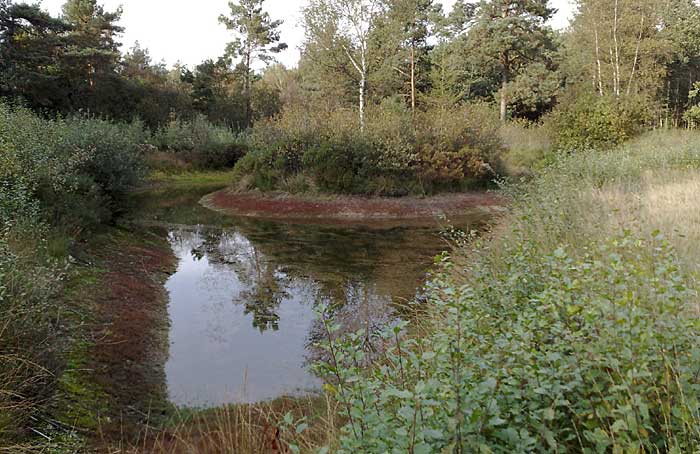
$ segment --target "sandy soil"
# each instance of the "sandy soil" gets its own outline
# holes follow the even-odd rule
[[[429,197],[373,198],[357,196],[331,196],[314,198],[283,193],[235,192],[229,189],[224,189],[203,197],[201,203],[208,208],[231,215],[270,219],[320,223],[328,222],[339,223],[361,224],[366,222],[399,221],[413,222],[422,220],[431,221],[437,217],[459,215],[475,210],[489,211],[498,209],[504,205],[504,198],[492,192],[474,192],[447,194]]]

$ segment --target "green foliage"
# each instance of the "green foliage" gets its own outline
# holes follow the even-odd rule
[[[376,165],[378,161],[377,157],[372,155],[374,148],[371,143],[367,143],[361,139],[357,139],[350,141],[331,141],[318,144],[306,150],[303,156],[302,164],[305,171],[311,175],[320,189],[327,192],[342,193],[357,193],[370,192],[372,177],[376,175],[377,170]]]
[[[530,69],[539,67],[538,63],[545,68],[544,74],[551,72],[545,65],[551,61],[550,51],[554,49],[551,30],[544,24],[552,17],[554,10],[550,8],[546,0],[494,1],[485,0],[478,3],[475,13],[474,25],[470,28],[466,43],[469,54],[476,58],[480,67],[495,75],[501,86],[500,96],[501,104],[501,120],[505,121],[509,100],[508,95],[509,89],[508,84],[518,76],[529,65]]]
[[[646,99],[638,97],[631,97],[624,100],[593,95],[583,95],[572,101],[557,108],[547,119],[550,130],[554,132],[555,148],[566,151],[611,148],[643,132],[645,123],[648,119],[651,110]]]
[[[145,142],[146,136],[140,123],[128,125],[116,125],[103,120],[77,117],[52,121],[43,120],[24,108],[14,108],[0,103],[0,147],[6,151],[2,154],[3,167],[0,171],[0,180],[5,182],[6,191],[16,194],[2,205],[16,203],[11,201],[14,197],[21,197],[21,204],[31,207],[27,200],[33,198],[38,203],[50,222],[64,227],[68,230],[85,228],[110,220],[113,213],[117,211],[125,193],[139,182],[143,174],[141,154],[141,144]]]
[[[322,313],[327,339],[320,344],[329,359],[317,365],[317,370],[329,381],[325,389],[337,398],[346,424],[341,430],[340,452],[505,452],[696,452],[700,447],[700,390],[696,377],[700,370],[700,320],[697,315],[698,284],[691,267],[663,234],[635,224],[640,212],[604,225],[612,213],[595,197],[606,189],[646,187],[640,180],[652,169],[665,168],[665,175],[677,169],[700,166],[696,143],[677,143],[666,137],[655,150],[622,149],[615,153],[586,153],[565,158],[526,185],[515,189],[511,216],[496,239],[462,241],[451,257],[441,256],[427,293],[431,320],[416,329],[404,321],[379,332],[361,332],[345,337],[337,335],[338,326]],[[654,145],[652,138],[641,144]]]
[[[257,61],[267,63],[274,59],[270,54],[278,53],[287,48],[287,44],[280,42],[280,33],[278,29],[283,24],[282,20],[272,20],[267,12],[262,11],[264,0],[239,0],[239,3],[229,2],[230,16],[220,15],[219,22],[235,33],[235,39],[227,45],[226,56],[233,59],[240,59],[238,66],[243,73],[244,84],[243,93],[245,104],[245,127],[251,126],[252,118],[251,81],[253,77],[252,65]]]
[[[487,180],[495,177],[495,171],[499,166],[502,147],[498,131],[498,117],[496,112],[487,105],[477,104],[450,109],[438,108],[422,114],[419,118],[417,133],[418,153],[417,173],[423,185],[431,189],[430,191],[459,188],[462,183],[471,180]]]
[[[50,400],[63,367],[65,344],[58,336],[66,321],[59,314],[61,293],[70,245],[82,231],[109,221],[120,209],[127,191],[139,183],[143,174],[142,145],[147,138],[141,123],[115,124],[107,121],[84,117],[50,120],[39,117],[26,108],[9,106],[0,102],[0,445],[5,446],[25,435],[22,431]]]
[[[261,149],[253,149],[239,160],[234,169],[234,178],[242,189],[250,189],[254,188],[264,191],[270,191],[276,189],[280,186],[286,175],[293,174],[287,170],[288,164],[288,156],[282,153],[276,153],[274,150],[267,148]]]
[[[159,149],[173,153],[179,158],[200,168],[218,169],[232,167],[246,152],[245,141],[239,136],[226,127],[214,125],[200,114],[191,120],[173,119],[166,125],[153,134],[152,144]]]
[[[310,111],[306,109],[288,110],[274,120],[258,123],[250,133],[249,142],[252,151],[236,165],[236,177],[244,182],[243,186],[265,190],[280,189],[288,178],[301,173],[313,181],[312,187],[328,192],[357,194],[400,195],[458,189],[474,182],[484,182],[494,176],[493,167],[497,167],[501,150],[497,118],[492,109],[482,105],[466,106],[456,109],[436,109],[413,116],[403,106],[387,103],[368,109],[366,129],[363,133],[357,130],[355,114],[349,110],[335,110],[331,112]]]
[[[561,89],[561,75],[543,62],[537,62],[524,67],[521,73],[505,88],[506,95],[512,105],[513,117],[537,120],[543,113],[551,110],[556,103],[556,99]]]
[[[684,114],[684,118],[692,127],[696,127],[696,125],[700,124],[700,82],[696,82],[693,87],[693,88],[689,93],[688,99],[690,106]]]

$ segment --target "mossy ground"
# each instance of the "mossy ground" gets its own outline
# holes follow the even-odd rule
[[[132,207],[122,218],[119,225],[104,228],[81,241],[71,241],[58,235],[51,239],[55,256],[63,258],[70,263],[61,295],[64,354],[64,368],[57,380],[56,391],[49,410],[53,425],[47,424],[45,433],[51,440],[38,436],[34,442],[39,450],[55,454],[115,450],[119,452],[185,452],[193,447],[221,446],[223,442],[217,434],[222,424],[239,426],[237,445],[252,447],[268,444],[268,433],[287,412],[323,427],[319,422],[329,414],[329,403],[321,396],[302,399],[282,398],[260,405],[236,405],[213,409],[174,408],[167,400],[163,368],[167,353],[167,297],[163,285],[176,264],[161,223],[199,221],[221,222],[226,218],[196,204],[202,195],[230,184],[230,173],[208,172],[179,174],[153,174],[147,187],[132,194]],[[326,438],[324,429],[315,432],[315,439]],[[147,212],[163,222],[149,222],[153,217],[143,218]]]

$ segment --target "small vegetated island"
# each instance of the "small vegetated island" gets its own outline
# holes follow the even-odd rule
[[[162,36],[183,32],[144,14],[134,0],[113,11],[95,0],[47,0],[40,4],[0,0],[0,453],[150,452],[323,453],[691,453],[700,451],[700,172],[700,6],[690,0],[479,1],[389,0],[312,0],[294,5],[304,37],[291,43],[279,3],[250,0],[221,2],[218,25],[232,36],[224,54],[196,65],[156,61],[138,42],[124,51],[119,41],[130,36],[129,24],[147,23]],[[188,263],[192,270],[204,263],[233,274],[256,332],[282,331],[279,306],[293,294],[318,298],[307,345],[313,377],[320,385],[312,394],[199,409],[175,405],[166,364],[178,320],[171,309],[176,292],[165,282]],[[433,225],[477,211],[481,215],[472,227],[443,229],[439,257],[423,265],[427,230],[404,230],[416,219]],[[393,286],[408,290],[400,317],[352,318],[370,311],[369,299],[397,295]],[[192,46],[203,46],[218,17],[199,25],[188,11],[204,5],[154,3],[192,18]],[[375,234],[352,223],[388,227],[390,234]],[[327,304],[339,295],[359,306]],[[298,52],[298,61],[289,67],[277,62]],[[295,301],[300,309],[315,302]]]

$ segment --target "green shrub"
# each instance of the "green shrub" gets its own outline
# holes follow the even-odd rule
[[[341,437],[342,452],[440,452],[460,446],[461,452],[631,452],[692,452],[700,448],[700,389],[695,379],[700,367],[700,322],[688,312],[696,292],[688,287],[670,247],[661,238],[641,239],[624,234],[605,243],[591,244],[587,257],[572,257],[563,246],[548,256],[533,256],[528,242],[507,245],[509,253],[502,269],[473,267],[474,280],[464,287],[438,277],[433,284],[431,301],[443,312],[439,328],[430,339],[403,340],[386,350],[375,370],[369,374],[359,366],[369,358],[361,335],[326,344],[336,352],[332,362],[319,368],[325,375],[341,377],[332,388],[351,419]],[[388,342],[399,333],[389,330],[381,335]]]
[[[550,128],[554,133],[554,147],[564,151],[602,149],[609,149],[639,134],[644,131],[650,110],[646,100],[636,97],[627,97],[623,99],[606,96],[602,97],[591,94],[579,96],[571,102],[562,102],[547,119]]]
[[[624,205],[626,197],[611,205],[602,202],[625,191],[633,201],[648,197],[650,171],[677,184],[679,172],[700,168],[698,138],[676,133],[650,137],[613,152],[576,154],[561,159],[526,185],[513,189],[512,211],[494,239],[471,240],[455,250],[451,257],[443,256],[428,289],[428,312],[433,315],[418,328],[403,322],[383,331],[337,337],[334,323],[323,317],[328,339],[320,344],[329,360],[316,365],[320,374],[328,379],[327,390],[338,400],[345,425],[341,431],[339,452],[504,452],[696,452],[700,447],[700,322],[697,309],[700,305],[695,249],[674,248],[687,236],[700,239],[694,222],[663,224],[656,213]],[[669,226],[668,239],[653,228],[654,222]],[[683,205],[677,200],[679,211],[698,205],[692,198]]]
[[[322,191],[336,193],[343,193],[360,194],[369,191],[372,179],[377,172],[378,155],[371,153],[374,149],[372,144],[357,138],[351,141],[337,142],[327,142],[308,148],[304,154],[302,164],[304,169],[314,180]]]
[[[427,192],[460,189],[465,181],[474,180],[485,181],[496,176],[495,169],[500,168],[499,160],[502,147],[498,131],[499,120],[494,110],[484,105],[467,105],[459,108],[451,109],[437,108],[426,112],[418,117],[416,135],[417,159],[414,167],[418,177]]]
[[[278,188],[281,182],[286,176],[296,174],[288,171],[287,164],[288,160],[287,155],[268,148],[253,149],[239,160],[234,169],[234,179],[239,182],[243,189],[250,189],[254,188],[266,191],[270,191]]]
[[[5,191],[23,195],[24,199],[35,198],[51,223],[71,229],[80,229],[109,221],[119,207],[125,193],[140,182],[144,170],[141,148],[147,137],[140,123],[124,124],[114,124],[104,120],[77,117],[50,121],[40,118],[27,109],[0,104],[0,148],[4,150],[1,157],[0,181],[4,182]]]
[[[688,98],[689,106],[685,112],[683,118],[687,123],[690,128],[697,128],[700,123],[700,82],[695,82],[692,89],[689,93]]]
[[[6,446],[20,436],[32,417],[43,411],[54,389],[55,380],[60,373],[64,344],[58,342],[59,322],[63,324],[56,301],[62,285],[67,246],[82,231],[111,220],[119,210],[127,191],[138,184],[143,174],[142,149],[146,136],[141,123],[115,124],[99,119],[79,117],[65,119],[47,120],[36,115],[27,109],[0,103],[0,445]]]
[[[287,110],[274,119],[257,123],[249,135],[250,153],[236,166],[236,174],[243,187],[252,187],[264,190],[279,189],[287,179],[300,173],[314,181],[311,186],[327,192],[382,195],[391,196],[459,189],[474,181],[487,181],[493,177],[502,147],[498,135],[498,121],[493,110],[485,106],[464,106],[458,109],[437,109],[423,113],[415,118],[404,107],[391,104],[368,107],[365,131],[360,131],[357,121],[357,114],[351,110],[313,111],[298,108]]]
[[[110,221],[113,214],[119,212],[127,192],[137,186],[145,174],[145,167],[141,149],[147,138],[141,123],[137,122],[130,124],[114,124],[104,120],[76,117],[58,123],[60,138],[58,145],[68,159],[78,159],[82,162],[77,166],[70,182],[71,190],[59,193],[46,186],[41,197],[47,207],[54,209],[56,221],[76,225],[89,226]]]
[[[165,126],[154,133],[152,140],[152,144],[162,151],[172,152],[185,161],[190,163],[199,168],[219,169],[233,167],[238,160],[246,153],[247,148],[243,139],[232,132],[229,128],[215,125],[211,123],[203,116],[198,116],[189,121],[178,119],[173,119]]]

